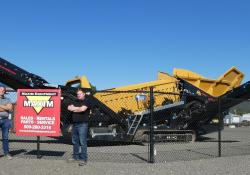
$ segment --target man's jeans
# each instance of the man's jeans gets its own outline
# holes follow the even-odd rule
[[[88,124],[86,123],[77,123],[73,125],[72,135],[73,151],[73,158],[77,160],[80,160],[87,161],[88,156],[87,155],[87,142]]]
[[[5,155],[9,153],[9,141],[8,137],[9,133],[9,129],[11,128],[11,119],[10,121],[7,117],[6,119],[0,119],[0,125],[2,132],[2,142],[4,154]]]

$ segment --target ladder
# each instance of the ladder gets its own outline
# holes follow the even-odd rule
[[[134,135],[137,130],[138,127],[143,117],[143,115],[135,115],[131,125],[130,125],[129,129],[127,133],[127,135]]]

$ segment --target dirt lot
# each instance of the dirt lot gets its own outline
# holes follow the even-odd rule
[[[212,133],[204,136],[196,142],[192,143],[159,143],[155,144],[156,154],[155,158],[156,162],[170,162],[184,160],[194,160],[218,157],[218,133]],[[148,144],[127,144],[117,143],[113,144],[109,143],[102,144],[98,143],[89,143],[88,149],[90,162],[105,162],[128,163],[145,163],[148,159]],[[250,127],[228,128],[226,126],[222,132],[222,156],[245,155],[250,154]],[[42,159],[65,160],[71,157],[72,151],[72,146],[69,141],[59,140],[55,138],[41,137],[40,154],[42,155]],[[31,159],[36,158],[36,150],[37,148],[36,137],[18,137],[11,133],[10,140],[10,149],[15,158],[20,158]]]
[[[89,163],[83,167],[79,167],[78,164],[70,164],[65,160],[71,156],[72,146],[67,142],[52,138],[41,137],[41,159],[36,159],[36,138],[26,137],[17,137],[12,134],[10,138],[10,146],[11,152],[14,156],[13,160],[7,160],[0,157],[0,174],[23,174],[27,175],[40,174],[99,174],[106,175],[118,174],[122,175],[129,174],[169,174],[173,175],[182,174],[230,174],[249,174],[250,170],[249,166],[250,160],[250,127],[230,128],[226,127],[222,133],[222,157],[217,159],[218,151],[217,133],[207,134],[198,141],[194,143],[160,143],[156,144],[156,163],[152,164],[146,163],[148,156],[148,145],[125,145],[118,144],[97,146],[92,143],[88,146],[89,154]]]

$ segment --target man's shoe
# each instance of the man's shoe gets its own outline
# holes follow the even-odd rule
[[[85,161],[81,161],[83,160],[79,161],[79,166],[83,166],[87,165],[87,162]]]
[[[71,158],[66,161],[69,163],[75,163],[79,161],[73,158]]]
[[[6,154],[5,156],[4,154],[4,158],[8,160],[12,160],[13,158],[10,154]]]

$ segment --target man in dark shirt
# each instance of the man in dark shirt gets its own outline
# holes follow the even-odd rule
[[[88,101],[85,96],[85,93],[80,89],[78,90],[77,91],[77,100],[72,104],[68,106],[68,110],[72,112],[72,116],[73,126],[72,134],[73,152],[73,159],[69,159],[70,162],[75,162],[75,161],[79,162],[79,166],[82,166],[86,164],[88,156],[87,155],[87,143],[88,123],[88,119],[90,111],[90,105]]]

